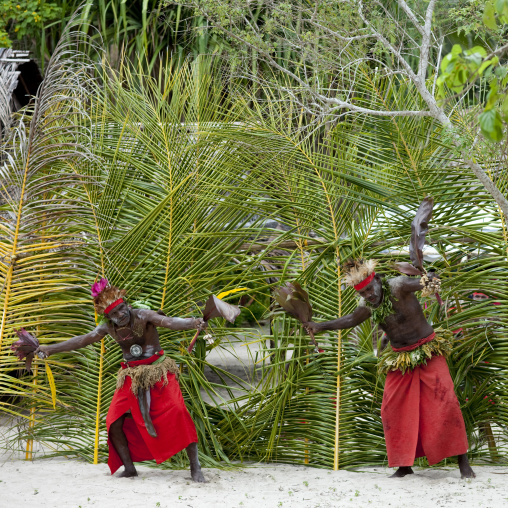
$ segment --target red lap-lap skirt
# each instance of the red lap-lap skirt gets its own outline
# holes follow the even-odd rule
[[[154,438],[149,435],[146,429],[136,396],[131,392],[131,378],[127,376],[122,388],[115,391],[106,419],[108,434],[112,423],[130,410],[133,418],[124,418],[123,430],[126,436],[132,461],[137,462],[148,460],[155,460],[158,464],[168,459],[185,448],[190,444],[198,441],[195,425],[187,409],[177,380],[174,374],[167,373],[168,384],[164,386],[163,381],[159,381],[151,390],[150,416],[158,437]],[[113,475],[123,464],[110,439],[108,439],[109,455],[108,464]]]
[[[446,361],[443,356],[433,356],[427,363],[403,374],[398,370],[387,373],[381,411],[387,450],[389,467],[413,466],[415,458],[426,456],[430,466],[436,464],[445,458],[466,453],[468,448],[467,437],[463,418]]]

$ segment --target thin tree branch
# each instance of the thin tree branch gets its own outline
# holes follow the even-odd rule
[[[425,79],[428,66],[432,34],[432,20],[436,0],[430,0],[426,12],[424,27],[419,24],[415,15],[404,0],[398,0],[399,5],[422,36],[422,42],[418,49],[420,58],[418,71],[416,74],[404,57],[402,49],[398,49],[380,32],[369,22],[364,13],[362,0],[357,0],[357,11],[364,25],[370,32],[394,58],[399,68],[392,71],[404,70],[407,77],[413,84],[427,106],[429,110],[412,110],[392,111],[374,110],[355,105],[350,102],[332,97],[328,97],[318,92],[319,82],[316,88],[309,84],[308,79],[303,80],[293,72],[281,66],[263,46],[261,40],[258,46],[219,23],[200,6],[197,8],[213,27],[220,30],[233,39],[256,52],[274,69],[291,78],[301,88],[290,90],[279,85],[279,89],[290,95],[300,105],[309,113],[313,110],[307,105],[303,105],[301,98],[296,97],[304,91],[314,97],[315,102],[310,104],[318,109],[323,117],[332,114],[340,116],[350,113],[360,113],[374,116],[397,117],[430,117],[440,122],[444,129],[452,129],[452,143],[463,152],[462,156],[465,165],[470,168],[481,183],[497,203],[505,216],[508,217],[508,201],[482,167],[469,157],[462,147],[459,135],[453,131],[453,125],[443,109],[437,102],[433,94],[428,90]],[[504,53],[508,48],[508,43],[490,54],[488,58]],[[259,37],[260,33],[257,26],[253,33]],[[316,23],[312,18],[309,23]]]
[[[435,0],[430,0],[429,4],[427,8],[426,16],[425,21],[424,33],[422,37],[422,41],[420,51],[420,57],[418,75],[421,81],[425,81],[428,62],[429,56],[430,42],[432,31],[431,32],[433,12],[435,4]]]
[[[357,106],[346,101],[342,101],[338,99],[324,96],[311,87],[308,83],[302,80],[292,72],[278,64],[271,56],[271,55],[262,49],[247,41],[230,30],[226,29],[223,25],[210,18],[206,11],[200,9],[200,11],[214,27],[224,31],[226,34],[257,52],[265,58],[274,67],[278,70],[294,79],[302,88],[316,97],[321,102],[328,104],[332,104],[336,107],[326,113],[344,108],[352,112],[362,113],[377,116],[395,117],[404,116],[419,117],[432,116],[430,112],[426,111],[413,111],[409,110],[399,111],[392,111],[374,110]],[[399,59],[403,61],[413,76],[414,74],[409,66],[396,50],[392,47],[393,52],[399,55]],[[295,99],[295,93],[284,87],[279,88],[290,94]],[[376,32],[372,34],[376,38],[382,35]],[[315,112],[306,107],[307,111],[315,113]],[[321,111],[323,108],[314,103]],[[387,44],[391,46],[384,38]],[[300,101],[297,102],[302,105]]]
[[[332,98],[328,98],[327,102],[338,105],[327,112],[330,113],[335,112],[335,110],[345,108],[352,112],[368,114],[373,116],[394,117],[432,117],[433,115],[430,111],[418,110],[398,110],[392,111],[374,110],[357,106],[347,102]]]
[[[391,20],[396,26],[404,35],[406,37],[417,47],[418,47],[418,45],[416,41],[411,36],[404,27],[402,27],[398,20],[393,16],[383,3],[378,0],[375,0],[375,2],[383,11],[385,16]],[[401,45],[403,40],[402,38],[401,43]]]
[[[308,84],[303,81],[296,75],[294,73],[278,64],[271,55],[260,47],[254,45],[225,27],[220,23],[216,22],[206,11],[199,7],[201,14],[207,18],[208,22],[212,24],[213,27],[222,31],[232,38],[243,44],[252,50],[263,56],[270,64],[272,66],[283,73],[289,76],[304,88],[310,88]],[[316,91],[315,94],[320,95]]]
[[[439,48],[438,57],[435,69],[435,73],[432,90],[432,94],[434,97],[436,82],[437,84],[437,80],[439,73],[441,58],[443,45],[443,41],[442,39]]]
[[[408,63],[402,56],[400,53],[382,34],[378,32],[366,18],[363,12],[363,4],[360,0],[358,3],[358,12],[362,20],[371,30],[371,32],[376,39],[383,44],[383,46],[395,56],[400,65],[404,68],[407,73],[409,78],[414,82],[418,81],[418,76],[415,75],[411,67]]]
[[[495,56],[501,55],[502,54],[508,50],[508,44],[506,44],[502,46],[489,54],[485,59],[487,59],[487,60]]]
[[[351,42],[359,40],[364,40],[369,38],[373,38],[374,36],[373,34],[369,34],[347,37],[343,36],[339,33],[319,23],[315,22],[308,18],[307,22],[316,28],[321,29],[325,31],[330,35],[332,35],[339,40],[345,42]]]
[[[424,29],[419,23],[414,13],[413,12],[404,0],[399,0],[398,2],[403,11],[404,11],[415,27],[420,33],[423,36],[425,36],[425,32]]]

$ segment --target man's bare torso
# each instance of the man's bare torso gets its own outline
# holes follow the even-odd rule
[[[391,297],[394,313],[389,315],[379,326],[385,332],[393,347],[399,348],[415,344],[418,340],[433,333],[433,328],[427,321],[425,317],[419,301],[413,292],[400,291],[399,277],[388,280],[391,291]],[[389,295],[384,294],[383,299]]]
[[[107,328],[107,333],[118,343],[122,350],[125,361],[139,360],[149,358],[161,349],[157,328],[145,317],[143,312],[137,309],[130,309],[131,318],[128,325],[120,327],[111,322],[105,325]],[[143,351],[141,356],[134,357],[130,352],[130,347],[135,344],[141,345]]]

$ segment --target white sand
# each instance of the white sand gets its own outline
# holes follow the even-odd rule
[[[85,508],[91,507],[112,508],[141,507],[145,508],[170,507],[213,508],[344,507],[453,507],[460,506],[497,508],[508,507],[508,468],[500,466],[476,466],[477,479],[461,481],[458,469],[418,469],[415,475],[400,479],[387,479],[392,470],[383,468],[364,469],[360,472],[340,471],[336,472],[300,466],[274,465],[254,465],[231,471],[203,469],[208,484],[196,484],[191,481],[189,471],[175,471],[138,467],[139,477],[130,479],[119,478],[110,475],[106,464],[94,465],[75,460],[59,459],[41,459],[32,463],[3,456],[0,460],[0,508],[46,507]]]

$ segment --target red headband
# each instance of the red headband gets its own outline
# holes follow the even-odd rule
[[[377,273],[373,272],[369,276],[358,284],[354,286],[354,289],[358,291],[359,291],[368,285],[374,278],[376,274]]]
[[[108,305],[104,311],[104,314],[108,314],[112,309],[124,302],[123,298],[121,298]]]

